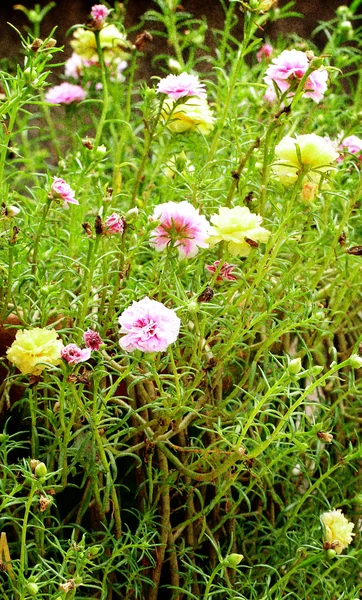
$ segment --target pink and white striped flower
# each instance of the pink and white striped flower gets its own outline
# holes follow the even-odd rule
[[[78,205],[79,203],[74,196],[74,190],[70,186],[63,178],[54,177],[53,182],[51,188],[50,197],[57,198],[63,200],[65,208],[68,208],[68,203],[74,204]]]
[[[160,80],[157,86],[157,92],[165,94],[172,100],[177,100],[183,97],[194,96],[201,98],[206,98],[205,84],[200,82],[198,76],[193,75],[183,72],[182,74],[176,75],[171,74]]]
[[[107,235],[118,234],[122,235],[124,233],[125,223],[124,219],[117,213],[112,213],[105,221],[105,232]]]
[[[120,347],[129,352],[136,350],[140,350],[144,352],[164,352],[170,344],[176,341],[179,334],[180,324],[180,320],[174,310],[168,308],[158,301],[152,300],[146,296],[139,302],[134,301],[131,306],[124,310],[119,319],[119,323],[121,327],[120,333],[127,334],[120,339]]]
[[[224,262],[221,267],[217,276],[216,281],[220,282],[225,280],[228,281],[236,281],[238,278],[231,274],[236,267],[236,265]],[[218,270],[220,264],[220,260],[216,260],[212,265],[205,265],[205,267],[209,272],[214,273]]]
[[[310,66],[310,62],[307,53],[293,49],[283,51],[279,56],[272,60],[272,64],[268,67],[264,80],[270,88],[273,88],[273,81],[283,93],[291,89],[290,96],[294,95],[297,86],[306,73]],[[322,99],[327,88],[328,73],[326,69],[320,68],[311,72],[304,83],[304,96],[312,99],[318,103]]]
[[[91,353],[91,349],[88,348],[84,349],[79,348],[76,344],[72,343],[64,347],[61,352],[61,357],[69,364],[77,364],[89,360]]]
[[[150,244],[159,252],[168,247],[173,246],[177,248],[180,258],[189,258],[194,257],[197,253],[199,248],[205,248],[209,246],[205,241],[208,236],[208,222],[205,217],[198,212],[189,202],[183,201],[178,203],[170,201],[156,206],[151,220],[158,221],[158,224],[151,234]]]

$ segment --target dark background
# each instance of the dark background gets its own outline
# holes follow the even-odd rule
[[[304,38],[309,38],[311,33],[316,26],[318,20],[328,20],[333,18],[336,8],[342,4],[350,4],[339,0],[296,0],[294,9],[303,14],[304,19],[292,18],[276,22],[268,26],[265,33],[272,39],[279,34],[294,32]],[[72,53],[66,35],[67,30],[74,24],[83,23],[87,20],[92,5],[102,0],[58,0],[57,5],[47,15],[41,26],[41,36],[46,37],[54,26],[59,26],[55,35],[59,45],[65,45],[64,60]],[[23,32],[28,22],[24,13],[12,7],[17,1],[1,0],[0,5],[0,58],[7,57],[17,57],[20,45],[17,33],[6,23],[10,22]],[[191,12],[195,17],[199,18],[205,15],[211,27],[222,28],[223,22],[223,10],[218,0],[183,0],[182,5],[187,12]],[[156,9],[157,5],[151,0],[128,0],[127,7],[126,27],[128,28],[140,22],[140,17],[150,8]],[[156,37],[147,50],[149,55],[164,51],[164,40]],[[20,0],[20,4],[31,9],[37,2],[42,7],[48,4],[47,0]],[[326,40],[321,35],[315,40],[321,46]],[[135,40],[136,32],[130,35],[131,41]],[[280,0],[279,5],[285,4],[284,0]],[[149,24],[148,28],[152,28],[155,24]],[[239,30],[241,36],[241,26]]]

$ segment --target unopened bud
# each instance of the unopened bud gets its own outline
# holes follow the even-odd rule
[[[188,310],[192,313],[196,312],[198,311],[200,307],[199,303],[194,300],[191,300],[188,304]]]
[[[182,67],[178,61],[172,58],[169,58],[168,63],[168,67],[170,71],[174,72],[179,73],[182,71]]]
[[[37,78],[37,72],[29,67],[27,67],[24,71],[23,73],[25,81],[29,83],[30,83],[34,82]]]
[[[226,566],[233,568],[237,566],[243,559],[244,558],[242,554],[232,553],[226,557],[223,562]]]
[[[46,463],[40,462],[36,465],[35,469],[35,473],[36,477],[41,478],[46,476],[47,474],[47,468],[45,464]]]
[[[45,44],[44,48],[52,48],[56,46],[57,40],[53,38],[49,38]]]
[[[362,358],[356,354],[353,354],[350,358],[350,364],[352,368],[357,369],[361,368],[362,366]]]
[[[320,56],[316,56],[309,65],[313,68],[311,69],[320,69],[320,67],[322,67],[324,63],[323,58]]]
[[[34,472],[36,468],[40,463],[40,461],[36,459],[31,459],[30,462],[30,466],[32,471]]]
[[[336,555],[337,554],[335,550],[331,548],[327,550],[326,555],[328,560],[332,560]]]
[[[143,51],[145,47],[148,43],[152,42],[153,38],[153,37],[148,31],[144,31],[137,35],[134,45],[135,47],[138,51]]]
[[[39,38],[35,38],[32,43],[30,47],[31,50],[35,52],[42,46],[43,42],[43,40]]]
[[[36,596],[38,593],[39,589],[38,585],[34,582],[28,582],[26,585],[26,590],[28,594],[32,596]]]
[[[89,556],[94,557],[101,553],[103,550],[103,546],[99,545],[96,545],[89,548],[88,551]]]
[[[139,212],[139,208],[135,207],[131,209],[127,211],[127,212],[125,215],[125,219],[127,223],[131,221],[138,216]]]
[[[94,150],[93,154],[98,158],[100,158],[102,157],[107,153],[107,149],[105,145],[100,145]]]
[[[349,19],[352,15],[351,11],[350,11],[348,6],[344,5],[341,5],[337,7],[336,11],[336,15],[339,17],[343,18],[344,20]]]
[[[347,32],[353,29],[351,21],[347,20],[343,20],[339,25],[339,29],[342,31]]]
[[[12,218],[16,216],[20,213],[20,208],[16,207],[18,206],[10,205],[5,208],[5,215],[10,218]]]
[[[301,358],[299,357],[294,359],[293,359],[289,362],[288,366],[288,370],[290,374],[295,375],[301,370]]]
[[[331,443],[333,439],[333,435],[329,433],[323,432],[317,432],[317,437],[323,441],[327,443]]]
[[[324,368],[323,366],[315,365],[315,366],[311,368],[309,372],[312,376],[316,377],[322,372]]]

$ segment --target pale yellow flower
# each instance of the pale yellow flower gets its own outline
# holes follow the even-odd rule
[[[174,133],[181,133],[190,130],[196,130],[206,135],[213,129],[215,120],[206,100],[198,97],[190,97],[185,102],[178,104],[170,99],[166,99],[163,104],[162,118],[167,122],[167,127]]]
[[[213,225],[209,227],[209,238],[205,241],[209,242],[211,247],[222,241],[228,242],[228,251],[234,256],[246,256],[250,253],[252,245],[247,240],[257,243],[260,242],[264,243],[268,241],[270,234],[268,230],[260,226],[263,217],[250,212],[249,208],[238,206],[233,208],[220,207],[219,214],[213,215],[210,220]]]
[[[116,26],[111,24],[101,29],[99,34],[101,48],[103,49],[105,61],[110,63],[115,57],[125,59],[128,57],[127,50],[131,47],[127,41],[126,37]],[[77,55],[86,60],[91,61],[98,61],[98,57],[95,33],[92,31],[81,28],[77,28],[73,33],[74,39],[69,43]]]
[[[326,140],[322,137],[315,134],[307,134],[294,137],[287,136],[282,139],[275,149],[275,153],[279,160],[273,167],[273,171],[283,185],[293,185],[297,180],[300,169],[304,165],[309,167],[305,180],[314,184],[319,184],[322,174],[332,169],[335,162],[339,156],[335,148]],[[299,147],[300,157],[299,161],[297,147]]]
[[[49,365],[54,366],[58,365],[61,361],[61,351],[63,348],[63,343],[58,337],[57,332],[53,329],[36,328],[27,330],[20,330],[16,333],[16,337],[10,348],[7,351],[7,359],[11,362],[20,370],[22,374],[29,374],[37,376]]]
[[[352,531],[355,525],[345,517],[340,509],[334,510],[323,513],[320,518],[325,528],[325,541],[332,545],[337,554],[341,554],[344,549],[353,541],[353,536],[355,535]]]

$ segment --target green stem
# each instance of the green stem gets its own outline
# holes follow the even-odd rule
[[[43,211],[39,222],[39,226],[34,240],[32,258],[31,256],[32,268],[32,272],[34,276],[37,266],[37,258],[40,239],[42,235],[46,220],[50,207],[52,199],[48,198],[43,208]]]
[[[108,85],[106,73],[106,68],[102,49],[100,41],[100,31],[98,30],[94,32],[96,40],[97,51],[101,70],[101,74],[103,97],[103,103],[102,110],[98,125],[96,132],[95,141],[95,148],[98,147],[104,126],[109,106],[109,98]]]
[[[14,258],[15,245],[10,237],[9,241],[8,264],[8,273],[6,285],[6,289],[5,298],[3,299],[3,303],[1,312],[0,317],[0,323],[3,323],[7,312],[11,297],[11,292],[13,276]],[[10,224],[10,232],[12,227]]]
[[[26,564],[26,556],[27,552],[26,543],[26,538],[28,522],[32,503],[37,487],[37,482],[33,480],[28,499],[25,506],[25,511],[23,520],[22,525],[21,538],[20,561],[20,572],[22,576],[25,576]]]
[[[79,308],[77,321],[77,325],[81,333],[84,326],[84,322],[87,314],[92,283],[93,283],[94,272],[97,258],[97,253],[98,247],[100,242],[101,234],[96,234],[96,238],[89,240],[90,245],[88,259],[89,257],[89,262],[86,267],[86,271],[84,275],[82,286],[82,290],[84,290],[84,299],[82,303]]]
[[[211,574],[208,580],[203,597],[203,600],[209,600],[210,597],[211,599],[211,595],[209,596],[210,591],[214,580],[217,574],[223,569],[225,565],[221,562],[220,561]]]

